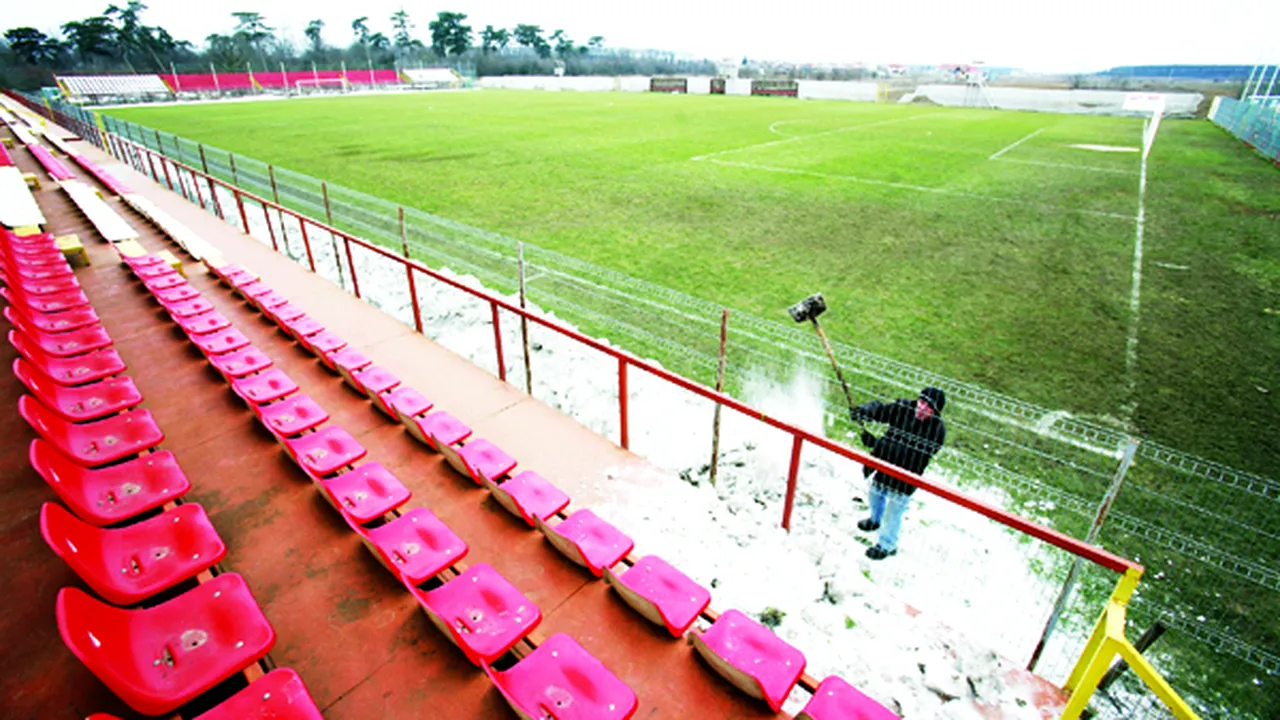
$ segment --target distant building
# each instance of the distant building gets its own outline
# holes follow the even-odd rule
[[[1146,66],[1119,66],[1096,74],[1101,76],[1150,79],[1169,79],[1196,80],[1216,82],[1246,82],[1253,67],[1249,65],[1148,65]]]

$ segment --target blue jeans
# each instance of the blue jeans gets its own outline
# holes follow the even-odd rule
[[[910,496],[884,488],[872,481],[869,494],[871,521],[880,525],[878,540],[878,546],[887,551],[896,551],[903,519],[911,500]]]

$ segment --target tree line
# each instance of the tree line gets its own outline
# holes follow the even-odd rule
[[[53,74],[205,72],[243,72],[252,67],[261,70],[328,68],[380,68],[448,65],[465,68],[477,75],[550,74],[560,67],[566,75],[714,73],[714,65],[706,61],[677,60],[672,53],[605,48],[603,36],[593,36],[580,43],[560,28],[549,32],[534,24],[518,24],[510,28],[487,25],[476,33],[464,13],[441,11],[427,23],[427,34],[420,39],[414,19],[403,8],[392,14],[384,31],[374,29],[368,16],[353,18],[350,26],[355,39],[344,48],[326,42],[324,20],[311,20],[304,29],[305,42],[301,46],[272,27],[261,13],[246,11],[231,12],[234,25],[230,32],[207,34],[202,45],[177,39],[163,27],[148,25],[141,19],[148,6],[136,0],[123,5],[110,4],[101,14],[64,23],[57,37],[28,26],[6,29],[0,41],[0,84],[25,90],[53,84]]]

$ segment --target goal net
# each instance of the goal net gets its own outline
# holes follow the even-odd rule
[[[295,86],[299,94],[315,93],[320,92],[347,92],[350,88],[350,83],[344,78],[310,78],[300,79],[295,82]]]

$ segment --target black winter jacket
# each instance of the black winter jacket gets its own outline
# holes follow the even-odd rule
[[[922,421],[915,417],[916,399],[897,399],[892,404],[873,401],[860,406],[853,411],[852,415],[855,420],[859,418],[886,423],[888,427],[883,436],[876,441],[872,453],[874,457],[916,474],[923,473],[933,456],[944,444],[946,433],[945,425],[938,413]],[[884,488],[909,495],[915,492],[916,487],[900,480],[877,472],[873,481]]]

